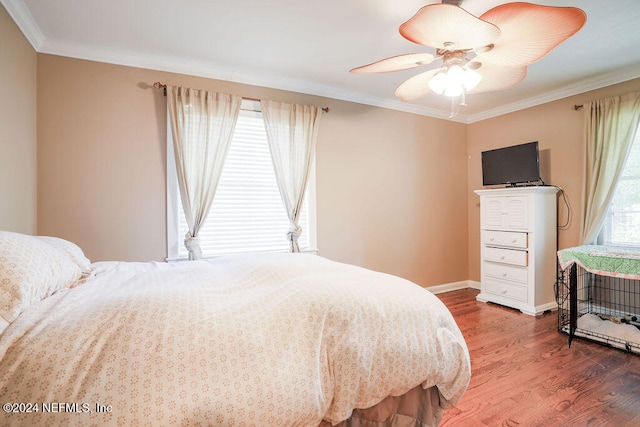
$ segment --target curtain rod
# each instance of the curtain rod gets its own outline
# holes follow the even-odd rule
[[[163,89],[164,96],[168,95],[166,91],[167,85],[160,82],[154,82],[152,86],[157,89]],[[242,99],[252,101],[260,102],[261,100],[256,98],[244,97],[242,97]],[[322,107],[322,111],[326,113],[328,113],[330,108],[326,107]]]
[[[582,104],[579,105],[575,104],[577,105],[573,105],[572,109],[576,111],[582,110],[583,106]]]

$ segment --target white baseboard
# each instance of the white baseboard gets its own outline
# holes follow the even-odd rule
[[[468,280],[464,280],[466,281],[462,281],[445,284],[432,286],[425,288],[434,294],[437,294],[457,290],[469,288],[476,289],[480,290],[480,282]]]

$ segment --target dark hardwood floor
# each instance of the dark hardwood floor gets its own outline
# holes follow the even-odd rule
[[[536,317],[523,314],[519,311],[489,303],[482,303],[475,300],[478,290],[466,289],[437,295],[450,309],[464,336],[470,352],[472,367],[472,378],[467,392],[456,406],[445,411],[441,426],[640,426],[640,356],[577,339],[568,348],[568,337],[557,332],[557,311],[552,311]]]

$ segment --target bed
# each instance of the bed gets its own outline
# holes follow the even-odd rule
[[[308,254],[258,254],[221,257],[210,260],[168,263],[154,262],[90,262],[77,245],[62,239],[0,231],[0,396],[2,425],[178,425],[333,426],[436,426],[444,409],[456,404],[466,390],[470,379],[470,360],[465,341],[449,311],[433,294],[407,280]]]

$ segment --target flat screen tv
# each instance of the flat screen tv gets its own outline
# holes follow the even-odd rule
[[[481,152],[483,183],[484,186],[496,185],[506,185],[510,186],[525,185],[534,185],[538,183],[542,183],[540,176],[539,163],[539,154],[538,141]]]

